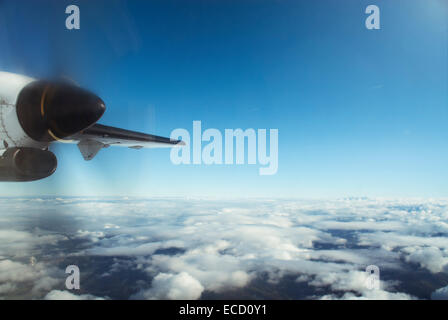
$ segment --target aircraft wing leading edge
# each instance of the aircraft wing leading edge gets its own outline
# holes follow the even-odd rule
[[[175,140],[169,138],[142,133],[104,125],[96,124],[89,128],[68,138],[73,141],[64,140],[60,142],[78,142],[78,146],[85,160],[92,160],[98,152],[103,148],[111,146],[121,146],[135,149],[146,148],[166,148],[186,145],[183,141]]]

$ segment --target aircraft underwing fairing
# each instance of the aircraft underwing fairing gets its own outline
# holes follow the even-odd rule
[[[91,160],[101,149],[111,146],[122,146],[135,149],[146,148],[173,147],[184,145],[183,141],[96,124],[106,110],[104,101],[93,93],[70,83],[41,80],[37,80],[24,76],[0,71],[0,181],[29,181],[38,180],[49,176],[55,172],[57,165],[57,160],[54,154],[48,150],[50,144],[55,142],[76,143],[84,159]]]

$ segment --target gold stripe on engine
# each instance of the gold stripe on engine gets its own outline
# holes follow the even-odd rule
[[[49,86],[47,85],[44,89],[43,93],[41,97],[41,104],[40,102],[41,110],[41,114],[43,118],[45,114],[44,104],[45,100],[45,99]]]
[[[74,143],[74,140],[65,140],[58,137],[53,133],[51,129],[48,129],[48,132],[51,137],[55,140],[62,143]]]

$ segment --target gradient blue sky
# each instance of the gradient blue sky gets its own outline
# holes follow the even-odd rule
[[[100,95],[109,107],[100,123],[167,136],[176,128],[192,129],[192,120],[201,120],[203,128],[279,128],[279,170],[275,176],[258,176],[258,165],[226,166],[176,166],[170,163],[169,150],[159,149],[136,150],[117,148],[104,149],[93,161],[84,163],[76,145],[63,145],[54,149],[60,162],[57,172],[46,180],[29,183],[0,183],[0,195],[23,195],[224,196],[342,197],[347,196],[424,197],[446,197],[448,193],[448,4],[445,0],[269,1],[252,0],[226,1],[116,1],[0,1],[0,69],[40,77],[59,71]],[[78,3],[81,11],[81,28],[78,32],[65,30],[65,6]],[[381,30],[370,31],[365,28],[365,7],[374,3],[381,8]]]

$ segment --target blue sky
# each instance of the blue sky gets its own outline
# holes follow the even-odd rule
[[[0,69],[40,77],[59,71],[100,95],[108,108],[100,123],[167,136],[176,128],[192,129],[192,120],[201,120],[203,128],[262,128],[279,130],[279,170],[275,176],[258,176],[258,165],[226,166],[176,166],[170,163],[169,149],[136,150],[113,148],[101,151],[94,160],[85,163],[75,145],[62,145],[54,149],[59,161],[58,171],[48,179],[30,183],[0,183],[0,192],[4,195],[30,195],[223,196],[339,197],[343,196],[444,197],[448,196],[448,49],[448,4],[444,0],[346,1],[159,1],[41,1],[39,6],[33,1],[0,1]],[[78,32],[65,30],[65,6],[78,3],[81,11],[81,28]],[[367,16],[364,11],[368,4],[377,4],[381,10],[381,30],[367,30],[363,24]]]

